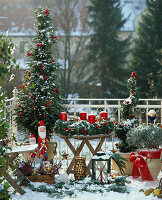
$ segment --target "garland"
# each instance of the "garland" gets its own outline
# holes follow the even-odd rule
[[[73,122],[72,120],[67,121],[59,120],[61,119],[57,120],[55,124],[54,131],[58,134],[60,134],[66,136],[80,135],[84,135],[84,136],[88,135],[91,136],[89,135],[110,134],[114,129],[114,125],[112,121],[109,120],[111,119],[100,121],[102,122],[97,122],[93,124],[91,124],[87,121],[86,120],[82,120],[77,122]]]
[[[98,192],[102,194],[103,193],[112,191],[122,193],[128,193],[127,186],[126,188],[125,183],[129,183],[130,182],[126,180],[127,177],[125,176],[121,176],[123,177],[118,177],[114,179],[110,178],[108,178],[110,184],[102,185],[99,182],[91,180],[92,179],[86,178],[85,180],[77,181],[71,180],[67,183],[65,183],[61,182],[54,185],[53,184],[53,188],[45,186],[46,185],[40,185],[38,188],[34,187],[34,185],[29,182],[28,184],[27,182],[27,186],[33,191],[41,192],[49,194],[50,197],[54,197],[57,199],[61,199],[68,196],[71,197],[71,196],[76,197],[77,197],[78,193],[87,192],[92,193],[96,193]]]

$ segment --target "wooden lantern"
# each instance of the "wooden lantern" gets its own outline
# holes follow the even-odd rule
[[[87,172],[85,159],[86,158],[82,157],[76,156],[78,157],[75,157],[74,172],[74,174],[75,180],[79,180],[86,177],[87,176]]]

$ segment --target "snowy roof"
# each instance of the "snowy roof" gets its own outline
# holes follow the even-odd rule
[[[34,28],[33,24],[34,14],[33,15],[34,8],[42,6],[41,5],[41,1],[25,0],[10,0],[4,1],[6,0],[0,0],[0,33],[1,33],[5,34],[8,30],[10,36],[33,36],[34,34]],[[141,14],[144,10],[146,7],[145,0],[121,0],[121,4],[123,5],[123,13],[124,17],[129,17],[128,21],[127,21],[122,29],[122,31],[133,31],[134,29],[134,21],[137,15]],[[80,36],[81,34],[86,36],[91,34],[93,30],[84,29],[82,33],[83,25],[83,21],[87,18],[87,14],[86,7],[89,3],[89,0],[80,0],[76,9],[72,30],[71,35],[76,36]],[[64,35],[64,33],[62,29],[61,30],[61,25],[57,25],[57,34],[60,35]],[[55,7],[55,9],[56,17],[60,17],[59,13],[61,13],[59,9]]]

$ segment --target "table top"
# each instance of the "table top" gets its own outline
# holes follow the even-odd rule
[[[12,148],[12,150],[7,149],[6,155],[7,154],[9,154],[20,153],[18,154],[28,152],[32,152],[38,149],[38,144],[31,144],[33,145],[28,145],[22,146],[24,145],[20,146],[16,146]]]
[[[70,136],[66,136],[59,134],[59,137],[62,138],[70,138],[68,139],[72,138],[80,140],[86,139],[90,139],[88,140],[93,139],[107,138],[115,134],[112,132],[112,133],[106,135],[106,134],[92,135],[88,136],[90,135],[83,136],[85,135],[78,135],[80,136],[76,135]]]

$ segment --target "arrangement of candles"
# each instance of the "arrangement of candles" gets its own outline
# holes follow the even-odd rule
[[[96,119],[96,115],[94,114],[89,114],[88,117],[88,121],[90,124],[94,124],[97,120]],[[103,118],[104,120],[108,120],[108,113],[104,111],[102,112],[100,112],[100,118]],[[81,112],[80,115],[80,120],[87,120],[87,113],[85,112]],[[60,114],[60,119],[66,121],[67,121],[67,113],[63,112],[61,113]]]

